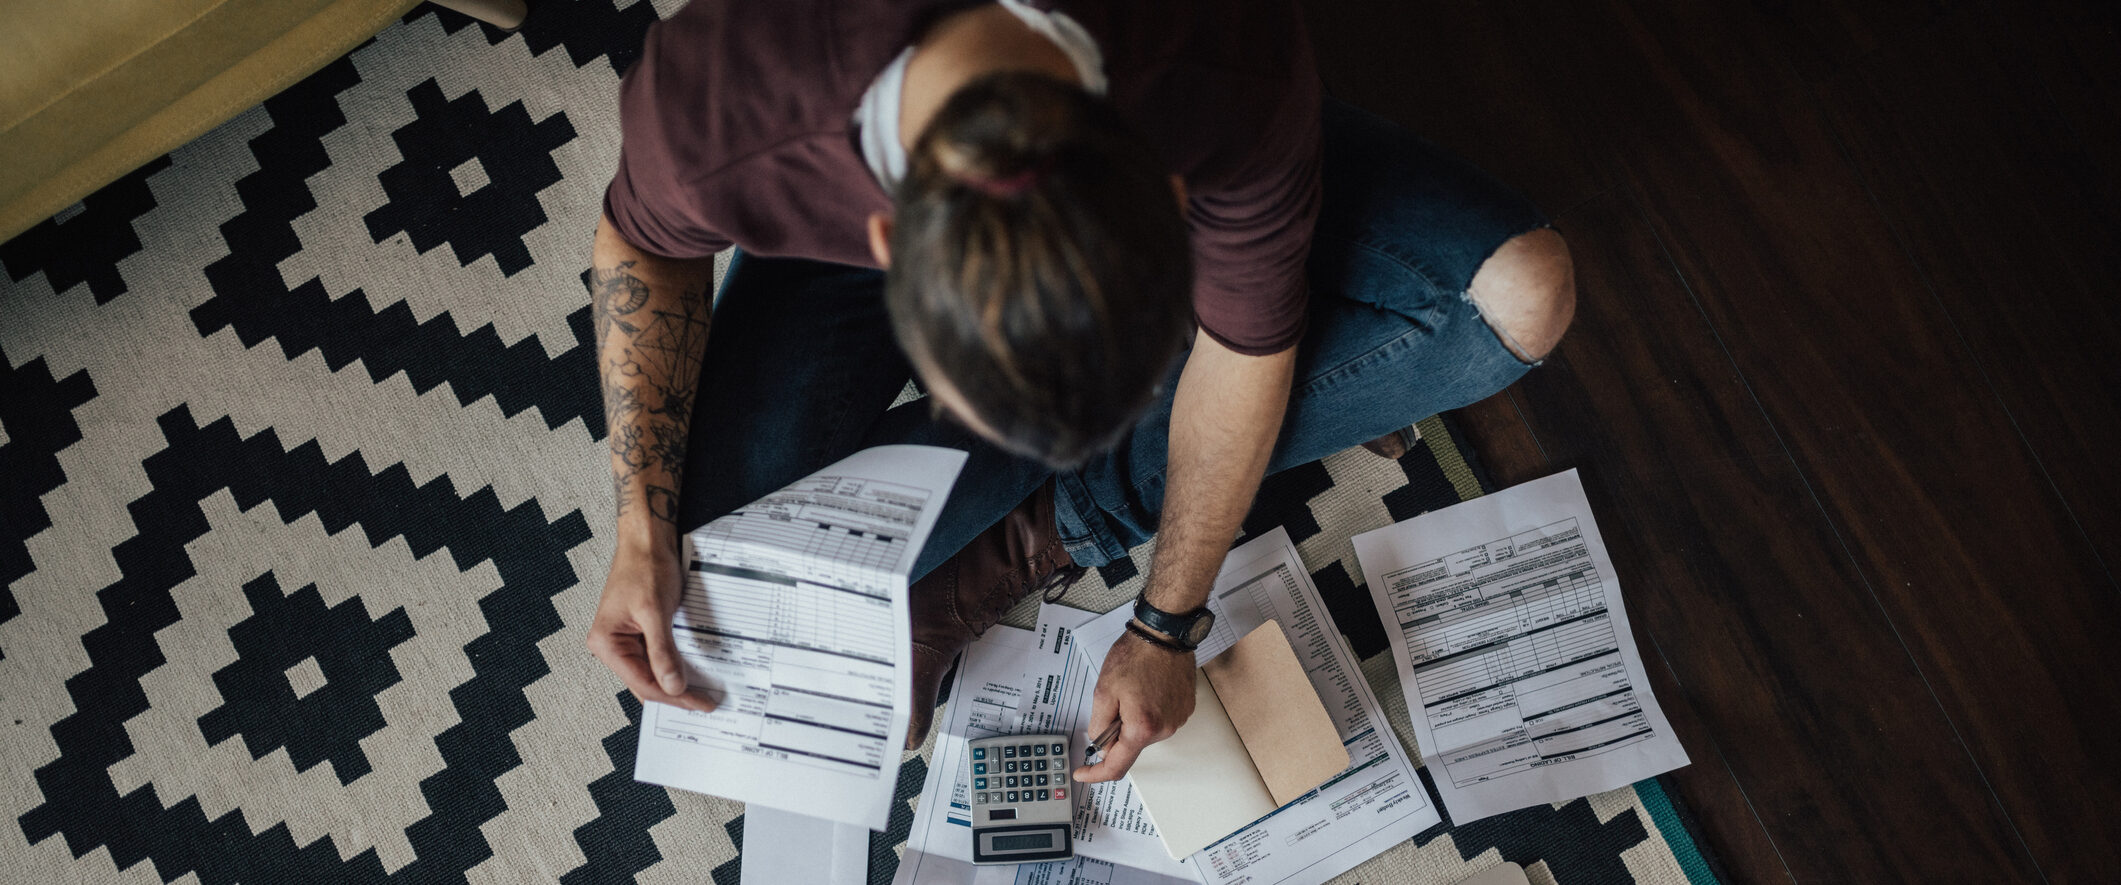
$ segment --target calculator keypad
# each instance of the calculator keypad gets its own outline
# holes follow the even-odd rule
[[[1005,744],[1005,739],[987,739],[969,748],[971,806],[975,831],[993,821],[992,815],[1001,815],[1013,825],[1024,823],[1065,823],[1071,813],[1068,804],[1066,742],[1018,738]]]

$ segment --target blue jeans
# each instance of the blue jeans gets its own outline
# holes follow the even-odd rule
[[[1058,475],[1044,464],[1007,454],[933,412],[927,400],[889,407],[914,373],[894,341],[881,297],[883,274],[874,269],[738,253],[717,296],[681,498],[679,525],[689,530],[865,447],[902,442],[965,449],[971,456],[912,575],[926,574],[1011,510],[1050,476],[1056,480],[1056,516],[1063,540],[1078,565],[1103,566],[1154,534],[1163,500],[1173,381],[1116,449]],[[1269,472],[1295,467],[1391,432],[1431,414],[1473,403],[1509,385],[1529,368],[1499,341],[1465,293],[1475,272],[1504,241],[1547,224],[1525,199],[1464,162],[1375,116],[1329,99],[1324,108],[1323,202],[1307,267],[1311,288],[1307,335],[1299,345],[1296,381]]]

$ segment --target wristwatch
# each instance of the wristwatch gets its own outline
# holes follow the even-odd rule
[[[1204,606],[1196,610],[1181,614],[1165,612],[1148,603],[1145,596],[1139,596],[1134,607],[1134,618],[1150,629],[1170,637],[1171,641],[1187,650],[1196,649],[1207,636],[1212,628],[1215,618],[1214,614]]]

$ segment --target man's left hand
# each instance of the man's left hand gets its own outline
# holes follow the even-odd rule
[[[1123,633],[1107,653],[1094,693],[1088,733],[1092,737],[1103,734],[1116,718],[1121,722],[1120,734],[1100,749],[1103,757],[1097,764],[1077,769],[1073,776],[1078,782],[1091,783],[1115,780],[1125,775],[1145,747],[1170,737],[1190,716],[1194,709],[1196,668],[1194,654],[1161,648],[1129,632]]]

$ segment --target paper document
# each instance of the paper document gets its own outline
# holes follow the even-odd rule
[[[1441,821],[1406,754],[1333,622],[1285,530],[1279,528],[1230,551],[1207,602],[1218,620],[1196,655],[1204,664],[1268,620],[1277,621],[1332,721],[1350,760],[1348,767],[1309,793],[1213,843],[1187,860],[1193,876],[1206,885],[1307,885],[1324,882]],[[1073,631],[1072,646],[1093,675],[1131,616],[1131,606],[1123,606]],[[1148,838],[1106,838],[1090,846],[1078,840],[1077,851],[1124,864],[1169,862],[1151,827]],[[1092,813],[1121,820],[1142,818],[1139,799],[1126,790],[1112,790],[1118,806],[1091,809]]]
[[[1015,865],[975,866],[971,863],[970,794],[965,756],[968,740],[1018,733],[1071,733],[1079,755],[1081,722],[1087,715],[1090,685],[1095,675],[1079,657],[1068,654],[1066,632],[1093,615],[1066,607],[1051,607],[1052,616],[1037,632],[996,625],[965,651],[952,684],[904,855],[894,880],[897,885],[1173,885],[1192,881],[1192,876],[1166,858],[1164,862],[1183,879],[1078,856],[1070,861]],[[1084,830],[1079,818],[1073,838],[1080,853]]]
[[[1652,695],[1631,633],[1614,570],[1574,469],[1420,516],[1352,539],[1374,603],[1387,631],[1417,736],[1442,798],[1456,825],[1535,804],[1559,802],[1623,786],[1688,764],[1687,757]]]
[[[867,880],[869,832],[860,826],[835,823],[759,806],[749,806],[744,817],[740,873],[741,885],[784,885],[789,882],[810,885],[863,885]]]
[[[641,727],[635,779],[877,830],[885,829],[907,724],[911,673],[907,577],[967,456],[961,451],[921,446],[887,446],[864,450],[697,530],[686,538],[686,587],[672,627],[689,685],[718,701],[717,710],[705,714],[649,703]]]
[[[1079,856],[1066,861],[1009,865],[975,865],[970,862],[923,854],[908,848],[892,885],[1188,885],[1192,879],[1177,879]]]

